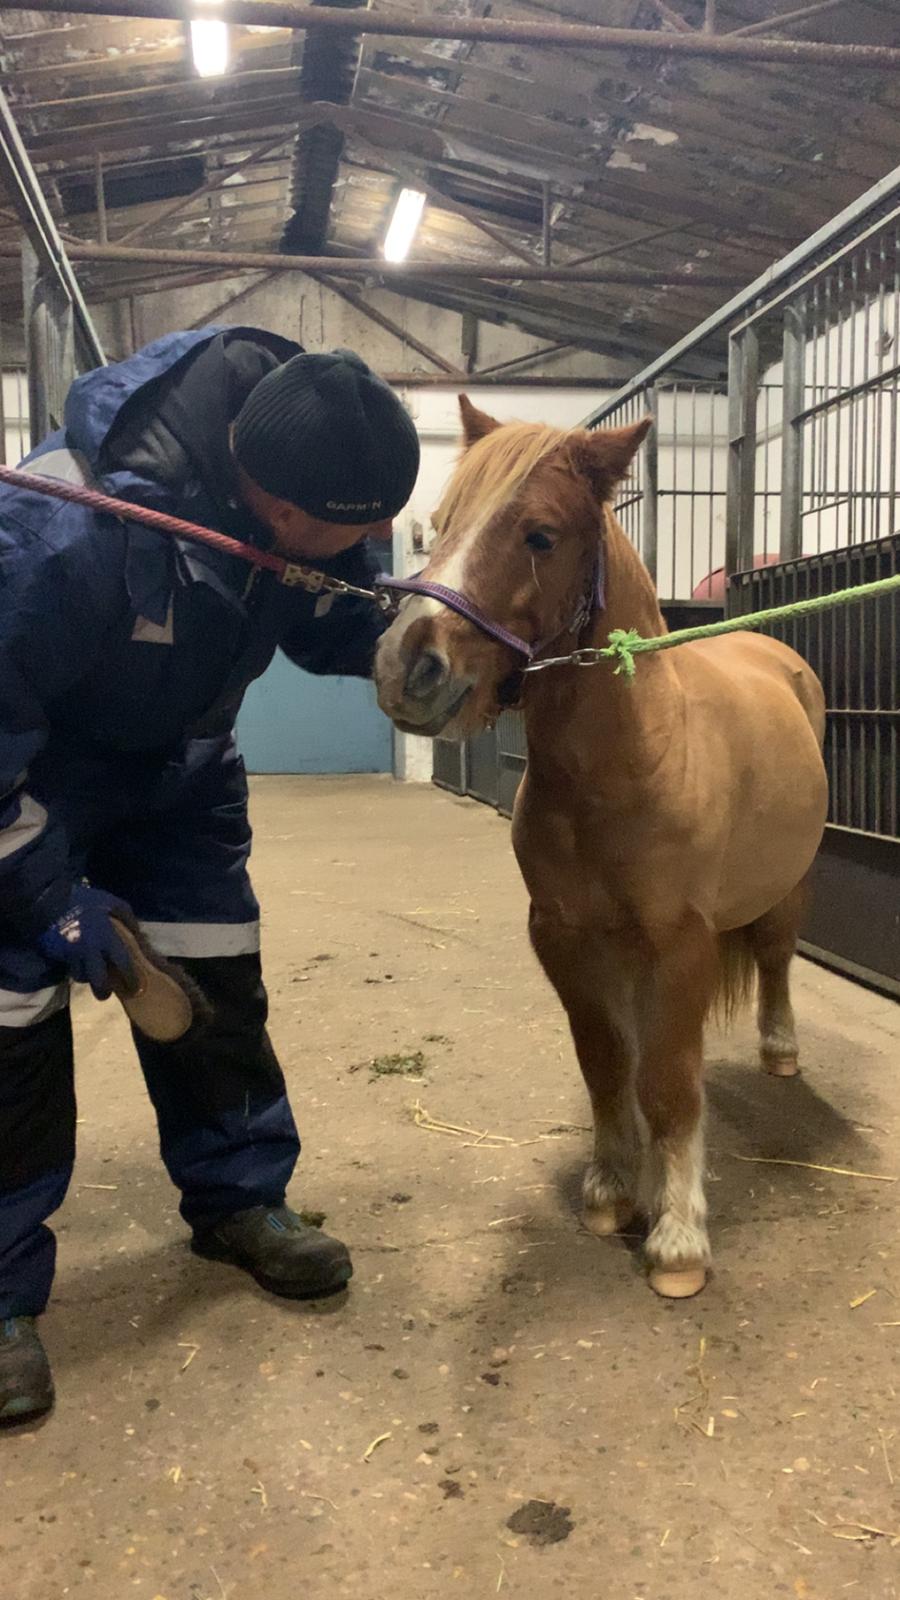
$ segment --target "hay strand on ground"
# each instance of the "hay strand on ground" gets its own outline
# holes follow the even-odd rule
[[[516,1149],[572,1133],[590,1132],[589,1129],[567,1124],[554,1127],[550,1132],[519,1140],[507,1135],[486,1130],[479,1130],[466,1125],[460,1125],[434,1118],[420,1102],[416,1101],[410,1111],[415,1125],[424,1131],[465,1140],[467,1148],[504,1149]]]
[[[773,1158],[750,1156],[729,1152],[731,1158],[745,1163],[782,1166],[814,1171],[858,1179],[894,1183],[900,1181],[899,1176],[865,1172],[834,1166],[786,1158]]]
[[[370,1460],[376,1450],[384,1443],[391,1439],[393,1436],[391,1432],[386,1432],[374,1439],[367,1448],[363,1454],[362,1461],[366,1463]]]

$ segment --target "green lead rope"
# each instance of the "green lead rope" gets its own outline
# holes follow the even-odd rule
[[[641,653],[670,649],[682,644],[734,632],[754,629],[900,590],[900,572],[888,577],[837,591],[829,595],[814,597],[778,607],[751,613],[719,622],[681,629],[665,635],[644,638],[634,629],[615,629],[610,632],[608,646],[577,652],[579,662],[589,664],[594,658],[616,660],[615,675],[623,674],[630,679],[634,677],[636,668],[634,657]]]

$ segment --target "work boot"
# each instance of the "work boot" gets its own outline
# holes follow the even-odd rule
[[[36,1329],[35,1319],[29,1315],[0,1319],[0,1424],[17,1424],[47,1411],[52,1407],[54,1399],[53,1381],[47,1356]]]
[[[245,1269],[268,1291],[289,1298],[310,1299],[328,1296],[346,1288],[353,1271],[348,1250],[344,1244],[303,1221],[298,1214],[285,1205],[267,1206],[260,1205],[236,1213],[208,1229],[195,1232],[192,1241],[193,1252],[209,1259],[229,1262]]]

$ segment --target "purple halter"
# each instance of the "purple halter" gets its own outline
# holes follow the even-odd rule
[[[530,663],[563,632],[580,632],[594,613],[605,609],[605,590],[602,541],[598,546],[589,590],[585,592],[569,625],[549,637],[532,644],[495,622],[475,603],[459,592],[442,584],[424,579],[418,574],[405,579],[381,573],[376,581],[376,591],[387,598],[390,594],[423,596],[437,601],[470,622],[491,639],[510,648]]]

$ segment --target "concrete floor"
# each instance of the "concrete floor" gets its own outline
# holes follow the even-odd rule
[[[9,1599],[306,1600],[576,1595],[595,1600],[749,1600],[783,1594],[798,1600],[894,1600],[900,1593],[900,1327],[897,1184],[737,1159],[782,1157],[882,1174],[900,1174],[897,1006],[803,962],[794,980],[807,1076],[779,1083],[756,1072],[751,1025],[710,1041],[710,1184],[716,1276],[699,1301],[664,1304],[645,1287],[632,1241],[601,1242],[578,1232],[574,1209],[587,1146],[585,1098],[557,1003],[535,967],[524,936],[525,900],[502,819],[472,802],[383,780],[267,779],[255,784],[256,880],[263,904],[273,1027],[307,1145],[295,1197],[321,1208],[354,1249],[358,1274],[347,1300],[311,1308],[271,1299],[235,1270],[192,1258],[156,1148],[153,1120],[115,1003],[80,1008],[80,1153],[74,1188],[61,1216],[58,1291],[43,1326],[57,1371],[59,1406],[46,1425],[0,1439],[0,1592]],[[421,1049],[424,1081],[372,1075],[372,1058]],[[502,1136],[477,1142],[417,1127],[410,1112],[417,1099],[434,1119]]]

